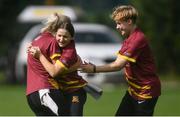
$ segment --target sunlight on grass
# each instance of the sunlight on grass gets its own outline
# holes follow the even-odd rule
[[[0,70],[0,82],[4,81],[5,79],[5,77],[4,72],[1,72]]]
[[[0,87],[0,115],[3,116],[14,116],[12,115],[21,116],[29,116],[34,115],[28,106],[27,103],[25,95],[25,89],[26,87],[22,85],[13,85],[1,84]],[[93,99],[92,97],[88,95],[88,97],[84,110],[84,115],[89,116],[114,116],[115,113],[121,101],[122,97],[123,97],[127,87],[121,85],[116,87],[103,86],[104,93],[103,93],[102,97],[98,100]],[[161,116],[180,116],[180,110],[179,112],[180,106],[180,100],[179,102],[180,96],[180,82],[178,81],[163,81],[162,84],[162,94],[159,99],[156,107],[154,115]]]

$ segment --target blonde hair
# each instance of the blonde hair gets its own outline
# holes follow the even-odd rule
[[[74,36],[75,31],[73,26],[72,23],[69,23],[65,22],[61,24],[59,28],[60,29],[64,29],[68,31],[70,33],[71,37],[75,37]]]
[[[111,16],[112,18],[115,22],[122,21],[128,21],[126,20],[131,19],[134,24],[136,23],[138,15],[138,12],[133,6],[129,5],[120,5],[122,6],[115,7],[115,8]]]
[[[65,15],[57,14],[59,13],[54,13],[54,14],[50,16],[45,20],[44,24],[45,26],[41,29],[41,33],[45,32],[49,32],[54,35],[62,24],[65,23],[71,23],[71,21],[69,17]]]

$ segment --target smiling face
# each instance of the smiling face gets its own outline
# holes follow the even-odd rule
[[[112,14],[112,18],[116,23],[117,24],[116,27],[117,29],[123,37],[127,38],[132,32],[136,26],[136,25],[138,14],[137,10],[132,6],[130,5],[123,5],[116,7],[113,12]]]
[[[58,30],[56,34],[56,39],[60,47],[64,47],[68,45],[72,39],[71,35],[70,34],[66,29],[61,28],[59,29]]]
[[[123,37],[127,38],[130,34],[132,29],[132,21],[130,20],[126,20],[128,21],[122,21],[116,22],[116,28],[120,33]]]

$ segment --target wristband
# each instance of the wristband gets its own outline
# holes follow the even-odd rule
[[[93,64],[93,73],[96,73],[96,65]]]

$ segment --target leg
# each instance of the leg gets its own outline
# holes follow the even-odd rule
[[[27,100],[28,104],[31,109],[35,114],[37,116],[45,116],[50,115],[55,116],[54,112],[53,114],[52,111],[50,109],[42,105],[41,104],[39,96],[39,93],[37,92],[35,92],[27,96]]]
[[[82,88],[77,91],[71,93],[67,93],[66,95],[66,99],[67,98],[70,111],[70,115],[73,116],[82,116],[83,114],[83,108],[87,98],[87,95],[83,88]]]
[[[65,105],[66,101],[65,97],[62,92],[62,91],[54,89],[51,89],[49,95],[56,105],[57,105],[58,109],[58,115],[60,115],[67,116],[69,112],[68,111]]]
[[[116,113],[116,116],[132,116],[134,112],[133,102],[132,97],[128,94],[130,93],[126,92],[125,96],[124,96],[118,109]]]

